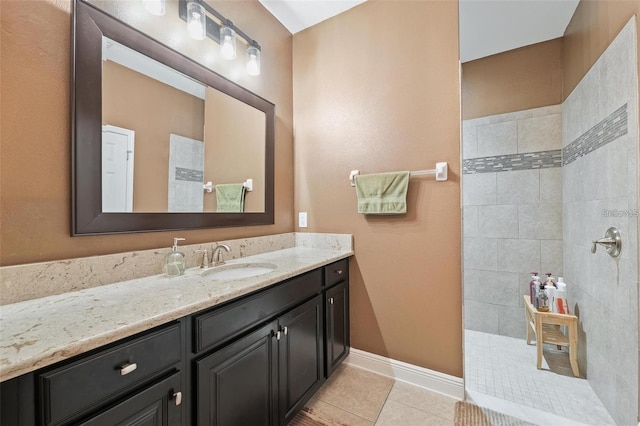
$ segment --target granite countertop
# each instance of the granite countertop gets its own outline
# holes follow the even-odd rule
[[[191,268],[181,277],[169,277],[157,275],[6,305],[0,307],[0,381],[4,381],[49,365],[213,306],[333,262],[354,255],[353,251],[298,247],[294,247],[228,261],[228,265],[240,263],[271,263],[278,266],[274,271],[260,276],[228,281],[214,280],[201,275],[202,270]]]

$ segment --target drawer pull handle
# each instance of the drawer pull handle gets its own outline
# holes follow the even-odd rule
[[[329,302],[330,304],[334,304],[334,299],[332,296],[330,299],[329,297]]]
[[[173,394],[173,399],[175,399],[175,405],[177,406],[181,405],[182,401],[182,392],[176,392],[174,393]]]
[[[137,368],[137,364],[135,363],[126,363],[121,366],[120,367],[120,374],[123,376],[128,374],[136,370]]]
[[[339,275],[341,275],[343,272],[343,270],[336,270],[335,273]]]

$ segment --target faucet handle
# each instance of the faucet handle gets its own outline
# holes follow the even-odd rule
[[[596,253],[597,249],[597,245],[601,245],[606,248],[607,253],[614,258],[619,256],[622,248],[622,239],[619,231],[616,227],[612,227],[607,230],[604,238],[592,241],[592,245],[591,252]]]
[[[208,252],[206,248],[205,249],[201,249],[195,250],[195,253],[203,253],[199,268],[203,268],[206,266],[208,266],[208,258],[207,254]]]

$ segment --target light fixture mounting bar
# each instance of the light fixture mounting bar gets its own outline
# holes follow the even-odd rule
[[[217,23],[208,16],[206,16],[206,33],[207,37],[220,44],[220,26],[227,26],[233,29],[236,33],[239,36],[250,46],[254,46],[261,51],[260,45],[257,42],[236,26],[229,20],[204,1],[197,0],[204,8],[207,13],[212,15],[221,23]],[[187,22],[187,6],[188,0],[179,0],[179,16],[183,21]]]

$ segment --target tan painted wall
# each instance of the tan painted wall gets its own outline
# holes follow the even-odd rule
[[[597,60],[632,16],[640,14],[640,0],[617,0],[607,1],[581,0],[564,34],[563,43],[562,67],[563,71],[563,99],[566,99],[590,68]]]
[[[458,42],[458,7],[456,1],[378,1],[372,0],[294,36],[295,195],[297,211],[308,211],[309,232],[345,232],[354,234],[356,256],[351,267],[351,322],[352,344],[356,348],[457,376],[462,377],[461,310],[460,157],[460,120]],[[368,217],[357,213],[355,192],[348,180],[350,170],[358,169],[363,173],[434,168],[437,161],[449,162],[449,182],[436,183],[433,176],[412,180],[409,186],[408,213],[402,216]],[[393,23],[401,23],[399,31],[393,31]]]
[[[276,162],[275,189],[275,226],[265,226],[104,236],[70,237],[71,208],[70,193],[70,68],[71,2],[67,0],[16,0],[2,3],[1,21],[2,29],[1,47],[2,99],[0,115],[2,123],[0,157],[0,265],[8,265],[171,246],[172,236],[183,236],[191,243],[255,236],[293,231],[292,62],[292,35],[256,1],[231,2],[211,1],[212,5],[259,41],[263,48],[261,77],[248,77],[242,72],[243,63],[213,63],[211,67],[224,75],[236,78],[239,83],[276,104],[275,152]],[[184,22],[168,10],[167,15],[158,21],[158,37],[169,37],[183,28]],[[107,6],[120,9],[140,2],[108,2]],[[140,27],[153,20],[148,15],[134,14]],[[204,48],[208,42],[194,44],[204,57],[209,51]],[[169,7],[178,2],[167,2]]]
[[[266,119],[264,113],[225,94],[214,89],[207,88],[205,103],[205,181],[211,181],[215,184],[222,183],[239,183],[251,178],[254,184],[253,191],[245,193],[245,212],[264,212],[265,170],[264,166],[265,150],[265,131]],[[205,211],[216,211],[216,196],[215,191],[211,193],[205,193],[204,204]]]
[[[562,102],[562,63],[561,58],[562,38],[547,41],[497,54],[462,64],[462,89],[463,119],[468,119],[558,104]]]
[[[169,134],[175,134],[200,141],[204,141],[204,109],[205,101],[187,93],[179,90],[111,61],[103,61],[103,87],[108,89],[103,91],[103,123],[135,131],[133,208],[133,212],[168,212],[168,194]]]

